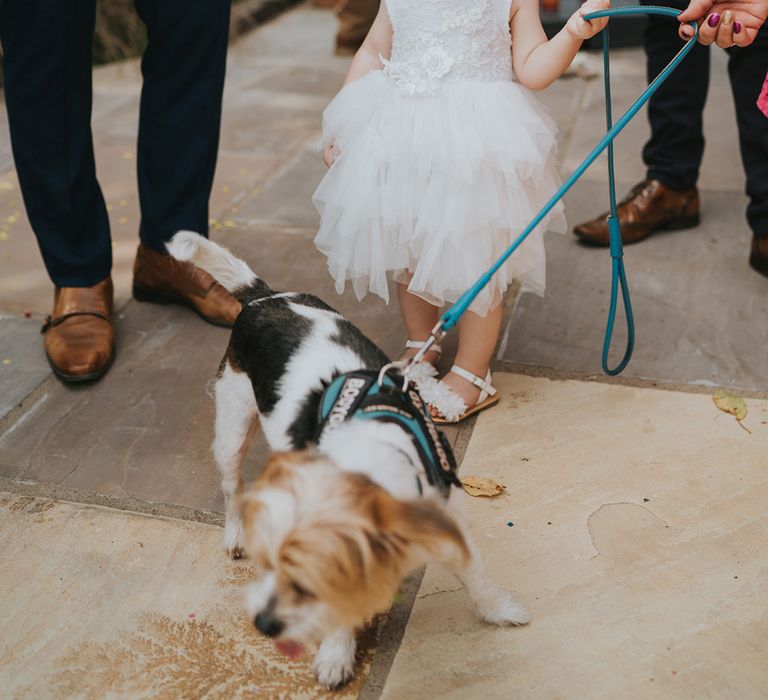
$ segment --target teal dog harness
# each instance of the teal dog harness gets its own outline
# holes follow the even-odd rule
[[[374,420],[398,425],[408,434],[419,456],[423,473],[429,485],[438,489],[443,498],[448,498],[451,486],[460,486],[454,455],[444,434],[437,429],[421,397],[412,383],[403,384],[399,377],[395,379],[376,370],[360,370],[337,376],[323,394],[320,405],[317,438],[318,443],[328,431],[336,430],[350,420]],[[419,493],[423,495],[424,489],[421,474],[416,474]]]

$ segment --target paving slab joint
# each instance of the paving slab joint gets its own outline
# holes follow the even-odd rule
[[[399,598],[393,603],[381,633],[368,676],[357,700],[378,700],[381,696],[396,655],[399,649],[426,570],[422,568],[409,576],[401,585]],[[460,469],[478,417],[474,416],[459,425],[453,448],[457,463]]]

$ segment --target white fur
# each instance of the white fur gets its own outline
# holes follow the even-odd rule
[[[314,665],[315,673],[319,683],[329,688],[335,688],[349,681],[354,676],[356,643],[354,631],[341,628],[324,638],[317,652]]]
[[[225,518],[224,545],[231,558],[239,558],[242,554],[243,533],[241,517],[236,498],[242,490],[243,482],[241,472],[242,461],[248,448],[258,421],[258,412],[251,383],[246,374],[234,372],[227,364],[215,385],[216,419],[213,452],[222,477],[222,489],[225,500]]]
[[[178,231],[166,245],[167,250],[172,257],[180,261],[191,262],[207,272],[230,292],[251,284],[259,278],[244,261],[237,258],[224,247],[214,243],[199,234],[189,231]]]
[[[249,584],[246,588],[245,593],[245,608],[252,620],[257,614],[267,606],[270,599],[274,594],[276,587],[276,578],[274,573],[269,572],[262,575],[257,582]]]
[[[322,388],[323,382],[329,383],[338,372],[354,371],[364,365],[358,354],[347,348],[341,347],[333,339],[338,329],[337,322],[339,315],[334,312],[290,302],[290,309],[312,322],[311,334],[291,357],[278,386],[279,401],[269,415],[262,418],[262,428],[272,450],[288,450],[292,448],[292,441],[288,431],[310,391]]]
[[[427,483],[419,455],[411,440],[405,432],[395,425],[366,420],[353,420],[333,430],[326,431],[321,440],[319,447],[322,452],[330,457],[339,468],[347,472],[362,473],[397,498],[403,500],[414,499],[420,496],[416,475],[420,476],[422,488],[431,495],[436,495],[438,491]]]

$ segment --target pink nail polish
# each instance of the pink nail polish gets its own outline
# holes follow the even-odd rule
[[[735,20],[734,25],[734,32],[735,34],[739,34],[742,30],[742,26],[741,22]]]
[[[708,23],[709,27],[714,28],[719,24],[720,18],[720,14],[718,13],[714,13],[710,15],[708,19]]]

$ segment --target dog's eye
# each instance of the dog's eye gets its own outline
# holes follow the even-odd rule
[[[300,598],[304,598],[308,599],[315,598],[316,596],[298,583],[296,582],[292,582],[291,587],[294,593]]]

